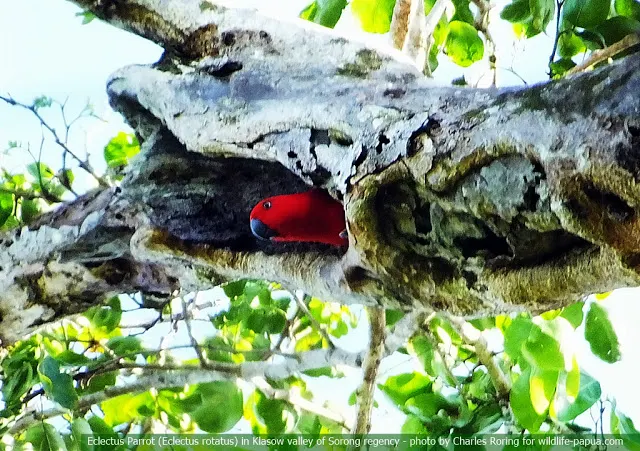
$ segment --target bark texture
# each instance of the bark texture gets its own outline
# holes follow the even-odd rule
[[[196,0],[130,0],[114,2],[75,0],[102,19],[157,42],[167,50],[156,65],[126,67],[114,74],[107,86],[112,105],[125,116],[142,140],[142,150],[119,188],[97,191],[39,220],[37,224],[3,238],[0,260],[0,336],[11,342],[40,324],[78,312],[116,292],[139,291],[160,299],[177,290],[204,289],[230,279],[247,277],[275,280],[328,300],[393,308],[445,310],[456,315],[477,316],[524,310],[537,312],[565,305],[585,294],[638,285],[640,262],[640,54],[579,76],[522,89],[486,90],[434,86],[398,55],[371,48],[302,22],[283,23],[249,11],[229,9]],[[305,190],[310,185],[324,188],[344,204],[349,234],[349,250],[318,245],[261,243],[252,238],[248,225],[249,211],[262,197]]]

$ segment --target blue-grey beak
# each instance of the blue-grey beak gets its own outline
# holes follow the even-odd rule
[[[277,236],[277,233],[271,229],[258,219],[250,219],[250,227],[253,235],[259,239],[264,240],[269,240],[272,238]]]

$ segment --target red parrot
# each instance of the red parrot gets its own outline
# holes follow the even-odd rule
[[[316,189],[301,193],[275,196],[264,199],[257,204],[250,213],[250,226],[253,234],[259,239],[280,242],[316,242],[339,246],[344,246],[348,245],[343,205],[334,199],[326,192]]]

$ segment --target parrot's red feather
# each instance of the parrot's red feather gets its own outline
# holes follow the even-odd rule
[[[348,245],[348,240],[343,232],[346,230],[343,206],[324,191],[314,189],[303,193],[275,196],[261,200],[253,209],[250,215],[251,220],[259,220],[276,234],[270,240],[281,241],[316,242],[340,246]]]

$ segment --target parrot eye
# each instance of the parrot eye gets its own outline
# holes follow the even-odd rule
[[[267,201],[263,203],[263,208],[266,210],[270,209],[271,207],[272,206],[270,201]]]

